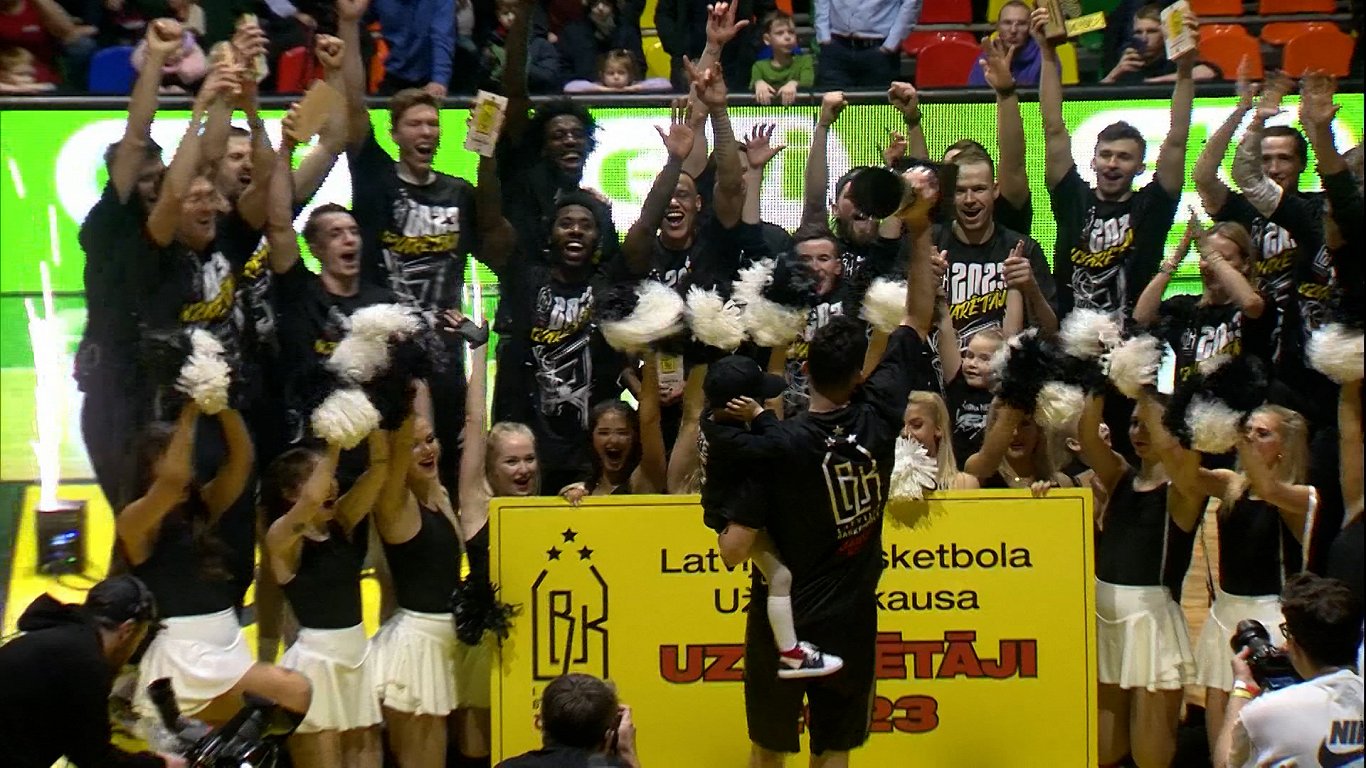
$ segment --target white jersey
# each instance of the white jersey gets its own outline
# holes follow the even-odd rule
[[[1243,768],[1310,767],[1332,768],[1363,766],[1363,681],[1354,670],[1340,670],[1262,696],[1244,706],[1239,715],[1250,740],[1250,752]]]

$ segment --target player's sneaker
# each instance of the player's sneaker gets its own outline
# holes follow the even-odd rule
[[[781,653],[779,658],[780,664],[778,676],[785,679],[815,677],[830,675],[843,668],[843,661],[840,657],[823,652],[808,642],[800,641],[792,651]]]

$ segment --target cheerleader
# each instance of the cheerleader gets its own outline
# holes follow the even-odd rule
[[[1028,488],[1037,496],[1043,496],[1049,487],[1073,487],[1073,480],[1057,470],[1048,437],[1032,416],[996,398],[987,416],[983,446],[964,463],[964,471],[976,478],[984,489]]]
[[[471,349],[471,377],[467,390],[466,415],[459,475],[459,523],[468,559],[470,580],[488,584],[490,577],[488,520],[491,499],[501,497],[526,497],[540,494],[540,472],[534,435],[528,426],[513,422],[499,422],[486,432],[487,347],[482,344]],[[458,685],[456,708],[449,724],[463,756],[469,760],[487,759],[491,745],[491,676],[496,637],[485,631],[478,645],[457,642],[455,653]]]
[[[1099,759],[1101,765],[1117,764],[1128,754],[1138,766],[1168,766],[1175,755],[1183,686],[1194,681],[1195,663],[1180,602],[1180,591],[1189,564],[1205,498],[1184,493],[1171,482],[1138,411],[1160,407],[1151,402],[1143,404],[1131,419],[1128,435],[1140,465],[1133,467],[1102,438],[1104,398],[1090,397],[1083,408],[1078,427],[1082,457],[1094,473],[1094,481],[1108,501],[1097,521],[1096,600],[1098,645]]]
[[[1218,516],[1219,582],[1217,594],[1196,644],[1197,684],[1206,689],[1206,727],[1212,750],[1221,730],[1228,696],[1233,687],[1230,640],[1240,620],[1257,619],[1267,628],[1275,645],[1281,645],[1279,596],[1286,576],[1301,571],[1314,527],[1319,494],[1306,480],[1309,462],[1306,420],[1299,414],[1280,406],[1265,405],[1250,413],[1237,448],[1236,469],[1202,469],[1198,452],[1184,449],[1162,426],[1155,407],[1145,408],[1145,422],[1172,480],[1183,495],[1196,498],[1213,497],[1221,500]]]
[[[369,438],[370,467],[340,499],[336,474],[341,448],[331,443],[322,454],[303,448],[290,449],[270,465],[261,488],[262,511],[270,524],[266,534],[269,570],[283,589],[299,625],[297,639],[281,659],[281,666],[304,674],[313,686],[313,698],[306,717],[288,744],[294,763],[302,768],[322,768],[339,765],[357,768],[377,768],[383,762],[377,725],[382,721],[365,629],[362,622],[361,572],[369,540],[367,518],[385,477],[389,438],[376,430]]]
[[[589,437],[591,441],[592,473],[587,481],[568,486],[560,492],[574,504],[586,495],[650,494],[665,492],[667,462],[661,420],[657,361],[653,353],[646,357],[642,378],[638,413],[622,400],[607,400],[596,405],[589,414]]]
[[[218,521],[246,490],[255,457],[251,440],[241,414],[228,408],[218,413],[227,446],[227,457],[212,480],[201,485],[194,480],[192,461],[198,406],[188,402],[174,425],[154,423],[143,432],[135,456],[134,491],[116,518],[116,537],[133,571],[155,595],[165,625],[149,646],[140,666],[135,705],[143,717],[157,716],[146,687],[157,678],[171,678],[181,712],[209,723],[224,723],[240,708],[242,695],[249,693],[275,701],[298,722],[310,707],[311,694],[308,680],[300,674],[269,664],[254,662],[236,615],[237,592],[227,565],[233,554],[218,535]]]
[[[979,480],[972,475],[958,470],[952,439],[952,427],[946,403],[937,393],[926,391],[911,391],[904,417],[902,437],[915,440],[924,447],[928,457],[936,462],[936,489],[941,490],[971,490],[979,487]]]

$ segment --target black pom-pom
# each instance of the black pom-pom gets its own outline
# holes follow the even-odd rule
[[[594,314],[598,324],[620,321],[632,315],[638,303],[638,283],[627,282],[612,284],[603,296],[595,300]]]
[[[460,580],[451,598],[451,605],[456,634],[459,640],[469,646],[478,646],[485,632],[493,632],[500,643],[509,636],[513,620],[521,611],[520,606],[503,603],[497,599],[497,588],[486,580],[478,578],[468,578]]]
[[[1163,426],[1185,449],[1190,449],[1192,436],[1187,420],[1187,416],[1192,400],[1204,386],[1204,376],[1197,371],[1191,373],[1185,380],[1178,383],[1174,389],[1163,414]]]
[[[1045,382],[1056,377],[1057,361],[1058,354],[1055,348],[1036,333],[1026,332],[1011,339],[998,353],[998,358],[993,361],[993,370],[996,375],[996,395],[1008,405],[1031,414],[1035,409],[1039,392]]]
[[[789,251],[781,254],[776,258],[771,281],[761,292],[763,298],[787,307],[814,307],[818,302],[819,298],[816,290],[818,282],[813,270],[797,253]]]
[[[1088,396],[1101,395],[1107,391],[1108,380],[1099,359],[1083,359],[1059,352],[1057,358],[1057,370],[1052,379],[1080,387]]]
[[[141,334],[137,349],[140,369],[145,380],[156,385],[171,385],[176,381],[191,351],[189,335],[180,327],[170,329],[144,329]]]
[[[1233,410],[1247,413],[1259,407],[1266,401],[1269,383],[1264,365],[1258,357],[1251,355],[1238,355],[1229,359],[1210,372],[1202,376],[1201,391],[1207,395],[1224,402]]]

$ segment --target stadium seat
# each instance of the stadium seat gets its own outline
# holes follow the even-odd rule
[[[956,40],[965,42],[977,46],[977,40],[970,32],[946,31],[919,31],[910,33],[901,43],[901,49],[908,56],[914,57],[920,55],[927,46],[946,40]]]
[[[1289,15],[1305,13],[1332,13],[1336,11],[1337,0],[1259,0],[1258,15]]]
[[[1334,26],[1325,22],[1274,22],[1265,25],[1260,32],[1260,39],[1269,45],[1278,46],[1283,46],[1299,35],[1312,30]]]
[[[92,94],[125,95],[130,93],[138,73],[132,65],[132,55],[134,48],[130,46],[117,46],[97,51],[91,59],[88,83],[88,89]]]
[[[1202,24],[1198,27],[1202,38],[1226,34],[1235,34],[1247,37],[1252,37],[1243,24]]]
[[[1260,80],[1265,76],[1260,42],[1249,35],[1224,34],[1210,37],[1202,36],[1199,42],[1199,58],[1216,66],[1225,73],[1226,78],[1237,72],[1244,57],[1248,59],[1250,66],[1249,76],[1254,80]]]
[[[1245,12],[1243,0],[1190,0],[1191,9],[1198,16],[1240,16]]]
[[[1060,80],[1063,85],[1079,84],[1079,68],[1076,47],[1071,43],[1063,43],[1056,48],[1060,67]]]
[[[377,94],[386,75],[385,62],[390,51],[387,43],[380,34],[378,21],[367,26],[367,31],[371,36],[376,46],[374,54],[370,61],[367,76],[368,93]]]
[[[961,87],[967,85],[969,74],[982,53],[978,45],[960,40],[951,39],[936,42],[924,48],[917,57],[915,73],[915,85],[919,88],[950,87]]]
[[[311,52],[305,47],[300,46],[290,49],[281,54],[276,71],[276,93],[303,93],[312,82],[321,78],[321,74]]]
[[[1349,74],[1354,42],[1353,38],[1331,24],[1320,28],[1304,32],[1288,42],[1283,49],[1282,68],[1289,76],[1298,78],[1311,71],[1320,71],[1334,76],[1343,77]]]
[[[647,77],[669,78],[671,74],[671,58],[668,53],[664,51],[662,44],[657,35],[651,34],[643,37],[643,51],[646,61]]]
[[[960,0],[924,0],[917,23],[922,24],[972,24],[971,9],[971,3]]]

